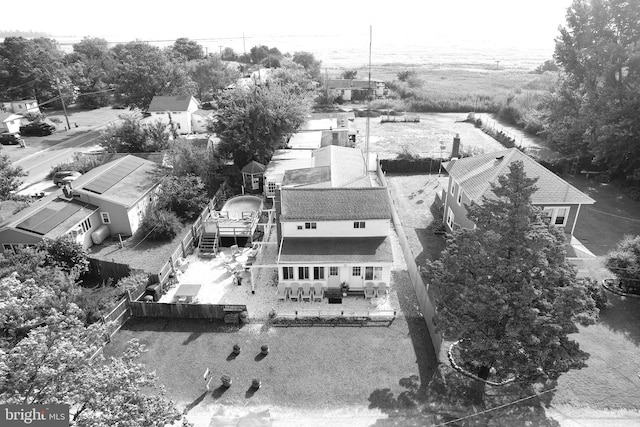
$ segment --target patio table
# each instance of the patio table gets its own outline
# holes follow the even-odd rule
[[[200,289],[201,289],[202,285],[198,284],[183,284],[178,287],[174,296],[177,300],[181,302],[185,302],[189,303],[192,302],[194,297],[198,294]]]

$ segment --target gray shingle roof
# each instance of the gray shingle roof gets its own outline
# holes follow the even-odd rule
[[[392,247],[389,236],[385,237],[351,238],[284,238],[278,261],[280,263],[311,263],[382,262],[389,263],[393,261]]]
[[[280,220],[284,221],[305,220],[352,220],[391,219],[391,209],[387,189],[383,187],[372,187],[370,188],[282,188],[282,212]]]
[[[177,96],[154,96],[149,106],[148,111],[151,112],[176,111],[187,111],[190,103],[192,99],[196,100],[190,95],[179,95]]]
[[[453,179],[461,185],[465,194],[473,201],[480,202],[483,195],[490,197],[494,194],[490,191],[490,183],[498,184],[498,177],[509,173],[509,165],[513,162],[519,160],[523,162],[526,175],[530,178],[539,178],[535,186],[539,189],[532,196],[531,200],[533,204],[594,204],[594,200],[559,177],[516,148],[478,155],[449,162],[443,165]]]

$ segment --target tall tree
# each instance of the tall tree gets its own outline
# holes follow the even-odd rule
[[[56,84],[59,80],[64,96],[71,96],[73,88],[63,66],[63,54],[55,40],[47,38],[26,39],[22,37],[6,37],[0,46],[0,97],[9,100],[15,99],[36,98],[41,104],[58,97]]]
[[[22,183],[21,178],[27,175],[20,166],[13,166],[9,156],[3,153],[0,153],[0,201],[11,199],[16,191]]]
[[[532,206],[529,198],[536,191],[535,180],[526,177],[522,162],[510,164],[509,174],[499,177],[499,185],[492,185],[493,197],[484,197],[481,203],[467,206],[468,216],[478,228],[458,230],[451,236],[440,260],[427,263],[423,271],[434,292],[437,308],[437,326],[447,339],[458,340],[464,367],[481,378],[486,379],[494,368],[502,380],[512,375],[521,383],[526,385],[549,378],[556,379],[563,373],[582,366],[585,355],[576,343],[569,338],[569,334],[577,332],[576,321],[585,324],[594,323],[597,310],[584,285],[577,283],[575,269],[566,261],[562,232],[547,223],[540,209]],[[477,393],[477,402],[481,401],[484,395],[483,382]]]
[[[188,72],[196,87],[196,93],[199,100],[204,101],[212,100],[215,95],[232,83],[240,76],[239,72],[232,69],[225,63],[215,56],[211,56],[203,59],[192,61],[188,64]]]
[[[92,38],[86,37],[81,41],[73,45],[73,52],[66,56],[65,60],[70,78],[80,91],[78,103],[89,108],[95,108],[107,105],[110,101],[113,93],[110,86],[116,65],[113,54],[109,48],[107,40],[99,38]]]
[[[301,94],[295,85],[284,84],[274,78],[262,86],[254,85],[248,88],[238,88],[224,92],[219,102],[215,121],[207,126],[220,137],[221,141],[218,149],[221,154],[232,156],[235,166],[242,167],[252,159],[264,163],[270,159],[275,149],[283,147],[287,137],[297,130],[310,110],[311,98],[306,94]]]
[[[173,62],[171,57],[160,49],[143,42],[134,41],[129,43],[116,45],[113,49],[118,64],[116,68],[114,82],[116,86],[116,96],[119,100],[128,105],[146,109],[154,95],[189,95],[195,92],[195,86],[187,74],[183,63]]]
[[[203,47],[195,41],[188,38],[177,38],[172,47],[173,51],[181,55],[184,59],[189,60],[195,60],[203,58],[204,54]]]
[[[341,78],[344,79],[350,79],[348,80],[355,79],[357,76],[357,70],[346,70],[341,73]]]
[[[313,53],[303,51],[299,51],[294,53],[292,60],[296,63],[304,67],[306,71],[313,80],[319,81],[321,76],[321,61],[316,59]]]
[[[640,181],[640,69],[640,3],[636,1],[618,0],[575,0],[567,12],[567,23],[556,40],[555,59],[564,72],[557,90],[547,105],[545,135],[556,147],[568,154],[589,154],[595,156],[595,160],[605,163],[612,173],[633,176]]]

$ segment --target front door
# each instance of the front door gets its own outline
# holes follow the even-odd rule
[[[350,288],[355,288],[360,289],[364,287],[363,277],[364,271],[363,273],[363,268],[359,266],[354,266],[352,267],[351,268],[351,275],[349,283]]]
[[[339,288],[340,284],[339,267],[335,266],[330,266],[332,267],[328,267],[328,277],[327,281],[328,287],[335,288]]]

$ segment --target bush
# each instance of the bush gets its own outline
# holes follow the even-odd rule
[[[168,177],[163,181],[158,193],[158,208],[172,211],[181,218],[187,220],[196,218],[204,208],[209,200],[207,194],[204,184],[200,178],[193,175],[188,175],[184,176],[172,176]]]
[[[140,227],[139,232],[148,239],[155,240],[172,240],[178,233],[182,226],[180,221],[174,212],[163,209],[156,210],[152,208],[145,217]]]
[[[74,271],[80,274],[89,271],[89,264],[87,252],[80,243],[76,243],[70,235],[66,235],[53,239],[44,239],[36,245],[37,250],[41,250],[47,253],[46,257],[45,264],[51,266],[58,267],[67,273]]]
[[[124,295],[126,291],[134,291],[138,290],[149,283],[149,276],[145,273],[140,272],[138,273],[134,273],[127,277],[123,277],[117,282],[116,286],[121,294],[119,295]]]
[[[606,256],[605,261],[605,267],[611,271],[618,279],[622,288],[626,291],[631,288],[640,288],[640,236],[635,236],[627,235],[618,243],[617,247]]]
[[[606,292],[596,279],[590,277],[586,277],[588,278],[578,279],[586,286],[587,294],[594,300],[596,308],[599,310],[603,310],[609,305],[608,300],[608,296]]]

